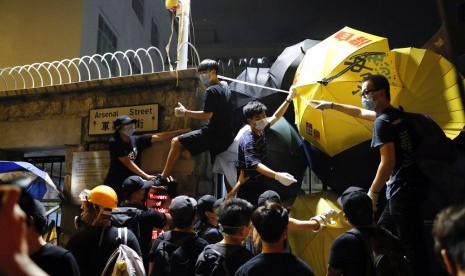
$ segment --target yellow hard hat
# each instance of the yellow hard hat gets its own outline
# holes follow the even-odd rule
[[[105,208],[114,209],[118,208],[117,207],[118,200],[116,192],[110,187],[105,185],[99,185],[92,189],[89,194],[87,198],[88,201],[93,204],[101,206]]]

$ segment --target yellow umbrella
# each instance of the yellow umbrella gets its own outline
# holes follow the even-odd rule
[[[464,127],[465,123],[465,115],[457,83],[456,71],[453,65],[442,56],[426,49],[410,48],[393,49],[392,52],[395,58],[397,71],[403,84],[403,88],[398,97],[392,103],[396,108],[400,105],[404,107],[405,111],[419,113],[427,114],[432,117],[435,122],[439,124],[449,138],[454,139]]]
[[[372,74],[383,74],[390,80],[392,98],[394,99],[400,91],[401,87],[386,38],[381,37],[362,32],[351,28],[346,27],[308,50],[297,71],[294,81],[298,95],[294,102],[296,117],[296,123],[300,133],[305,139],[330,156],[333,156],[347,149],[371,138],[372,123],[331,110],[319,111],[310,106],[309,100],[324,100],[361,106],[360,91],[362,77]]]
[[[338,236],[351,228],[350,224],[346,222],[343,216],[341,208],[337,202],[338,195],[331,191],[322,192],[306,195],[302,195],[297,197],[291,208],[290,216],[297,219],[306,220],[316,215],[324,212],[331,208],[338,212],[337,217],[331,221],[329,225],[324,227],[320,232],[316,233],[312,231],[288,231],[288,240],[292,253],[308,263],[316,275],[326,275],[327,266],[331,247],[333,242]]]

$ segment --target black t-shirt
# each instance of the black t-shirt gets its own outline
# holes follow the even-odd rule
[[[114,251],[118,248],[120,243],[117,238],[118,236],[118,232],[117,228],[112,226],[113,227],[106,228],[103,237],[101,245],[99,247],[99,243],[102,232],[102,227],[92,227],[78,231],[78,232],[72,235],[66,246],[66,247],[74,256],[78,264],[81,275],[101,275],[109,258]],[[141,251],[136,237],[132,231],[128,230],[127,242],[126,245],[134,250],[141,256]]]
[[[136,165],[140,166],[141,152],[151,145],[151,135],[134,135],[130,137],[130,143],[127,143],[122,140],[119,134],[115,134],[112,138],[109,139],[110,165],[109,171],[105,180],[105,184],[111,186],[117,193],[119,200],[122,200],[121,186],[126,178],[135,174],[131,170],[124,165],[118,158],[128,156],[130,160],[134,161]]]
[[[61,275],[66,276],[79,276],[80,274],[77,262],[71,252],[61,247],[52,245],[47,243],[36,252],[29,257],[43,270],[48,274],[52,276],[57,276]]]
[[[204,105],[203,112],[211,112],[213,113],[207,125],[208,129],[213,133],[222,137],[225,135],[229,135],[232,136],[231,123],[231,116],[230,95],[231,93],[228,85],[221,82],[210,86],[206,89],[204,101]]]
[[[309,276],[314,275],[309,265],[302,260],[295,256],[289,253],[263,253],[254,257],[247,262],[239,268],[235,274],[236,276],[249,275],[255,275],[259,276],[266,275],[282,275],[305,276]]]
[[[374,123],[372,142],[371,147],[378,147],[393,141],[395,149],[395,155],[396,163],[390,179],[387,184],[386,197],[389,199],[407,184],[412,188],[426,187],[425,183],[422,182],[426,181],[424,176],[415,165],[414,160],[414,148],[413,141],[408,131],[407,125],[402,111],[395,108],[387,108],[377,117]]]
[[[196,264],[196,275],[201,276],[207,275],[210,276],[221,276],[218,274],[211,274],[212,264],[217,260],[210,256],[205,256],[205,254],[210,252],[209,247],[223,255],[225,259],[224,264],[227,268],[229,272],[229,275],[234,275],[238,268],[240,267],[252,258],[253,254],[248,250],[242,246],[222,243],[217,243],[215,244],[211,244],[205,247],[204,251],[200,254]],[[220,269],[217,273],[224,273],[224,271]],[[208,262],[206,262],[205,258],[209,258]]]
[[[175,244],[181,244],[181,241],[186,240],[187,236],[192,236],[192,239],[188,239],[190,240],[186,242],[192,242],[191,247],[190,246],[192,255],[189,258],[189,266],[193,273],[194,266],[197,259],[199,255],[208,244],[206,241],[199,237],[195,234],[188,232],[184,232],[171,230],[164,233],[157,237],[152,246],[149,257],[149,261],[153,264],[152,275],[164,275],[161,271],[162,268],[158,266],[160,262],[156,253],[158,246],[163,239],[164,239],[168,232],[170,237],[168,241]]]
[[[330,266],[341,271],[344,276],[354,276],[365,275],[367,266],[367,260],[368,256],[365,244],[362,238],[354,234],[347,231],[336,238],[331,248],[329,260],[328,262]],[[384,228],[364,227],[359,227],[358,230],[368,237],[374,235],[375,230],[378,235],[382,235],[388,238],[395,247],[402,248],[401,241]]]

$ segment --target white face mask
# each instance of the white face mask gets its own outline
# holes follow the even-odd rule
[[[260,120],[255,123],[255,128],[260,131],[264,130],[265,126],[266,128],[267,122],[268,124],[267,118],[264,118]]]
[[[133,135],[135,131],[135,126],[132,124],[124,126],[123,127],[122,131],[123,133],[124,134],[129,137]]]

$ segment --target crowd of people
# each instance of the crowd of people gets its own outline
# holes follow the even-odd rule
[[[45,211],[40,202],[32,200],[26,191],[10,185],[1,185],[0,220],[0,244],[9,250],[0,250],[0,275],[101,275],[111,255],[122,243],[120,229],[125,226],[128,230],[123,243],[141,257],[146,275],[314,275],[308,264],[293,254],[287,243],[288,231],[325,231],[324,227],[336,212],[330,209],[305,221],[289,217],[289,210],[281,203],[279,194],[265,186],[262,178],[270,176],[285,186],[297,182],[293,175],[264,165],[267,155],[266,138],[270,127],[282,116],[296,95],[292,87],[283,103],[270,118],[266,116],[266,106],[256,100],[248,103],[243,110],[248,128],[239,139],[238,162],[238,181],[232,190],[223,198],[205,195],[197,199],[184,195],[177,195],[177,185],[170,174],[184,149],[193,155],[209,151],[213,161],[217,154],[227,149],[233,139],[230,124],[231,110],[229,106],[230,91],[228,85],[218,79],[218,64],[212,60],[203,60],[198,69],[200,81],[207,87],[204,102],[204,109],[200,111],[187,110],[180,102],[175,109],[175,116],[209,120],[208,124],[198,130],[185,129],[151,135],[134,135],[134,120],[124,114],[114,121],[115,131],[109,145],[111,164],[105,184],[81,193],[81,214],[75,218],[76,233],[72,235],[64,248],[47,244],[41,237],[46,225]],[[326,101],[314,101],[318,110],[333,109],[363,119],[374,121],[372,147],[379,150],[381,159],[375,178],[367,191],[357,187],[349,187],[338,199],[346,220],[353,228],[335,239],[331,248],[327,275],[371,275],[377,269],[371,251],[373,242],[390,248],[406,258],[405,275],[430,275],[430,266],[424,234],[421,206],[429,180],[416,168],[413,156],[414,143],[401,112],[390,104],[389,81],[382,75],[372,75],[362,81],[361,101],[364,108]],[[450,276],[465,273],[464,250],[465,207],[451,207],[439,213],[434,226],[435,248]],[[140,153],[152,143],[171,139],[171,148],[163,171],[158,176],[145,172],[140,167]],[[150,188],[165,186],[171,199],[168,212],[163,213],[146,206]],[[379,194],[385,185],[387,202],[378,221],[374,220]],[[154,228],[165,230],[152,241]],[[124,270],[128,267],[117,264],[118,269]]]

